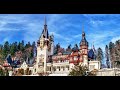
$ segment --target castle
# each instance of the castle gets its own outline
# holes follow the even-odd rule
[[[87,41],[86,38],[84,30],[82,30],[82,40],[81,40],[79,45],[80,49],[76,46],[71,50],[73,51],[64,52],[60,52],[60,51],[56,54],[54,54],[55,49],[54,46],[54,35],[49,35],[48,28],[47,29],[46,17],[45,20],[44,28],[40,37],[38,41],[37,42],[37,53],[36,62],[34,66],[33,67],[33,74],[41,73],[58,74],[69,74],[69,73],[71,69],[72,68],[73,68],[75,64],[80,64],[85,65],[90,68],[89,69],[89,70],[98,69],[100,69],[100,62],[96,60],[95,61],[94,54],[94,48],[90,49],[88,49],[88,45],[89,46]]]
[[[50,75],[56,75],[54,76],[64,75],[62,76],[66,75],[67,76],[76,63],[77,64],[81,64],[88,67],[89,69],[89,71],[96,69],[99,70],[100,68],[100,62],[96,60],[95,55],[95,49],[94,47],[90,49],[88,48],[89,46],[89,44],[87,40],[86,41],[86,36],[84,30],[84,28],[82,28],[82,38],[78,47],[76,44],[72,49],[69,49],[70,47],[65,51],[63,51],[59,44],[57,44],[57,48],[55,48],[54,43],[54,35],[49,35],[48,29],[46,21],[46,17],[45,20],[44,28],[40,36],[38,41],[37,42],[37,54],[35,62],[31,65],[28,65],[25,60],[19,67],[15,69],[17,71],[19,69],[23,69],[25,73],[25,71],[28,67],[31,72],[31,75],[40,75],[38,74],[42,73]],[[57,49],[57,51],[59,52],[55,53]]]

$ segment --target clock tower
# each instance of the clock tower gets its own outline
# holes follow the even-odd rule
[[[54,38],[53,40],[54,36],[53,35],[49,36],[49,35],[46,22],[46,17],[45,20],[44,28],[40,37],[38,41],[37,42],[37,58],[35,66],[35,72],[38,73],[46,73],[47,71],[46,70],[47,66],[47,62],[49,62],[49,58],[52,54],[53,56],[54,44]]]

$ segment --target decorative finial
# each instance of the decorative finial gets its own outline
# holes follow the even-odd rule
[[[85,37],[84,28],[84,24],[82,24],[82,37],[84,38]]]
[[[84,24],[82,24],[82,33],[84,33]]]

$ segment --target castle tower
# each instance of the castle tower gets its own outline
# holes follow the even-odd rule
[[[80,50],[82,54],[83,64],[83,65],[87,65],[88,67],[88,43],[85,36],[84,27],[82,29],[82,39],[80,43]]]
[[[51,47],[55,45],[54,44],[53,41],[54,43],[53,37],[54,39],[53,35],[49,36],[48,29],[47,28],[46,17],[45,19],[44,28],[40,37],[38,41],[37,42],[37,57],[36,66],[36,70],[35,71],[39,73],[44,72],[46,72],[47,63],[49,60],[49,56],[53,54],[53,51],[51,50],[55,49]]]

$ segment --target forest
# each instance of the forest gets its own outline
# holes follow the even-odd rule
[[[35,57],[36,51],[36,46],[34,41],[32,44],[29,42],[25,44],[24,45],[24,40],[20,41],[22,42],[16,42],[10,43],[7,41],[2,45],[0,45],[0,60],[1,62],[7,59],[6,58],[10,53],[11,57],[18,57],[15,59],[20,60],[26,60],[28,58],[29,59],[33,59]]]

